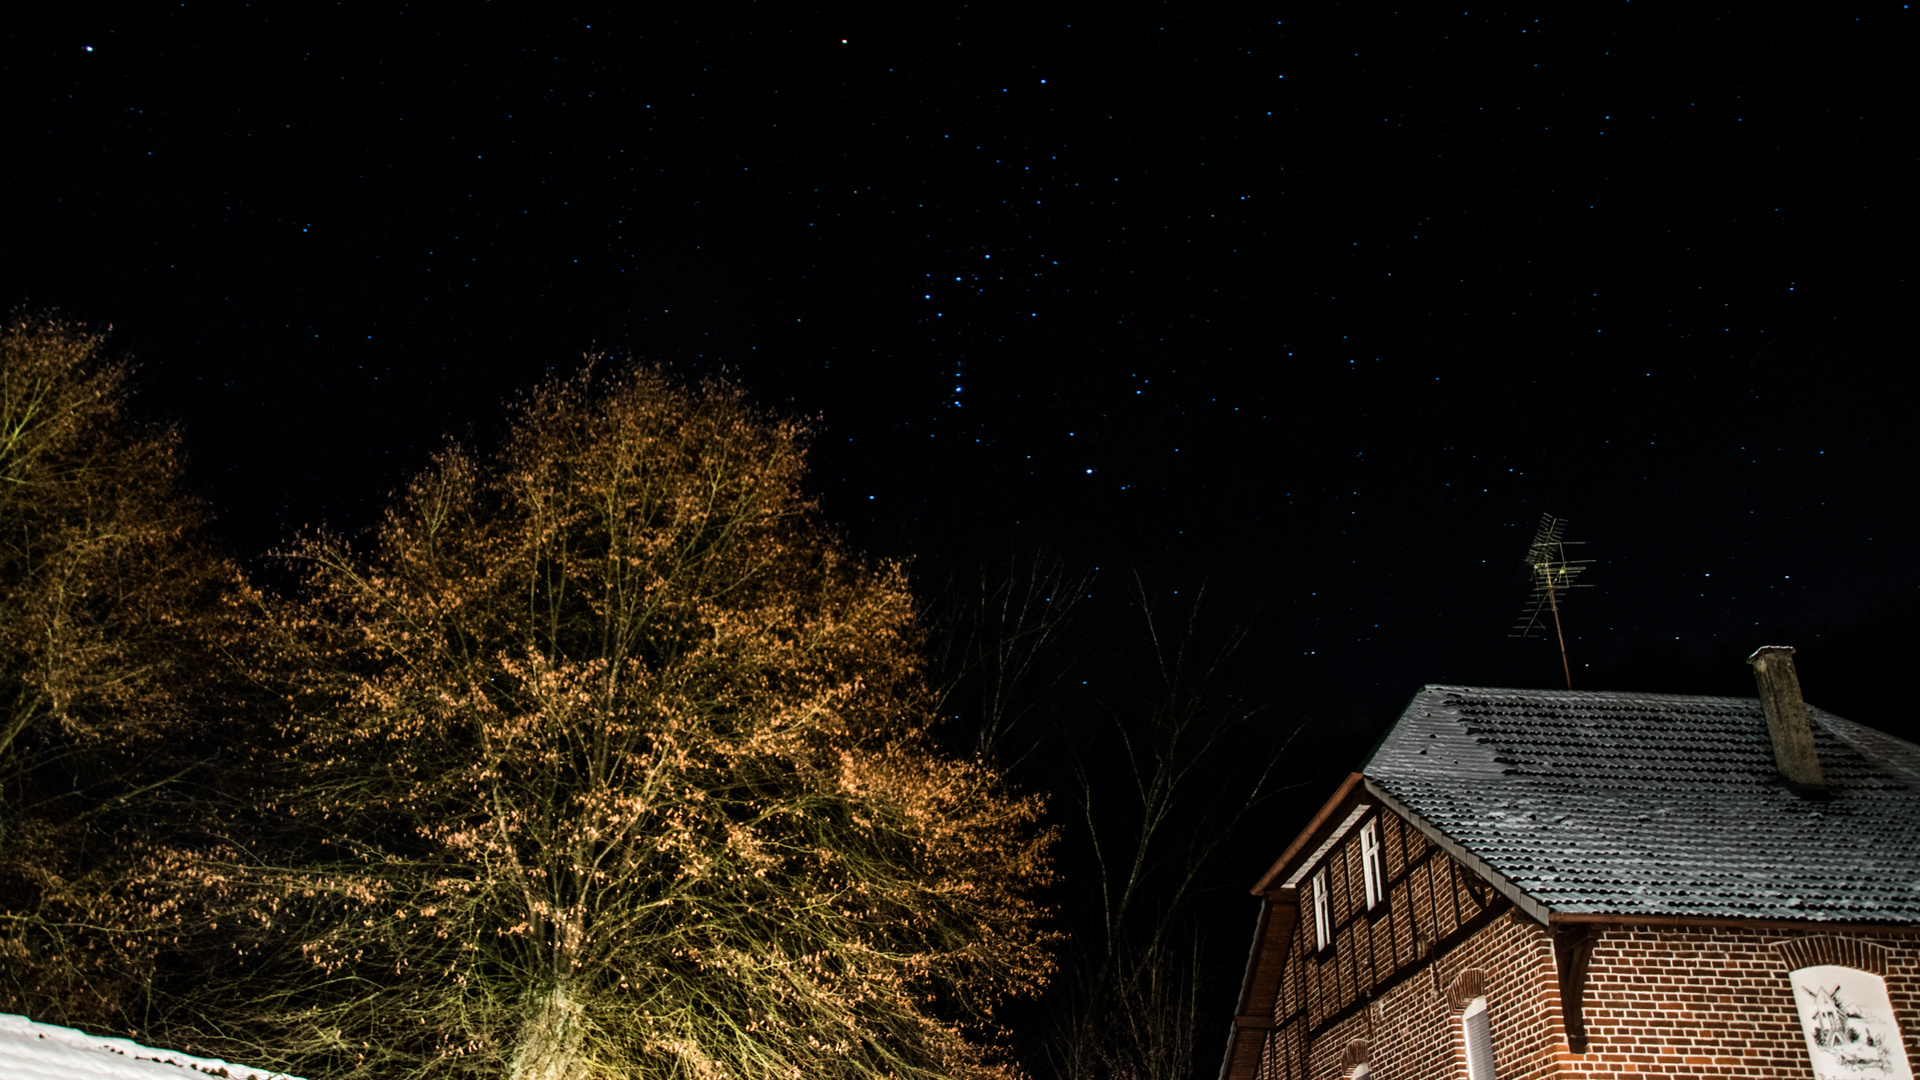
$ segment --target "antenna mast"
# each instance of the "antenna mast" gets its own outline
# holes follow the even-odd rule
[[[1580,544],[1563,539],[1567,521],[1544,513],[1520,569],[1528,578],[1530,591],[1521,615],[1510,636],[1517,638],[1544,637],[1545,625],[1542,615],[1550,613],[1560,650],[1564,676],[1568,690],[1572,689],[1570,671],[1560,613],[1560,606],[1567,592],[1574,588],[1590,586],[1576,584],[1575,580],[1592,559],[1569,560],[1564,548]]]

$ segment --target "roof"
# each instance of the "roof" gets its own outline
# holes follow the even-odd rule
[[[1429,685],[1416,695],[1363,770],[1368,789],[1495,875],[1497,886],[1538,915],[1690,917],[1920,925],[1920,747],[1808,706],[1817,749],[1832,797],[1816,800],[1793,792],[1779,779],[1766,722],[1757,699],[1600,692],[1545,691]]]
[[[194,1080],[206,1076],[230,1077],[239,1080],[298,1080],[283,1074],[144,1046],[125,1039],[92,1036],[71,1028],[38,1023],[16,1014],[0,1014],[0,1076],[10,1080]]]

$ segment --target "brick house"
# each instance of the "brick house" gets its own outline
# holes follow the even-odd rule
[[[1417,694],[1360,772],[1352,775],[1253,888],[1261,909],[1221,1074],[1222,1080],[1494,1080],[1641,1075],[1909,1079],[1920,1054],[1920,747],[1804,705],[1787,648],[1755,653],[1760,699],[1428,686]]]

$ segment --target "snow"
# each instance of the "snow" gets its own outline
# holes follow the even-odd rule
[[[197,1080],[204,1076],[227,1077],[236,1080],[301,1080],[287,1075],[145,1046],[124,1039],[93,1036],[74,1029],[38,1023],[16,1014],[0,1014],[0,1078],[7,1080]]]

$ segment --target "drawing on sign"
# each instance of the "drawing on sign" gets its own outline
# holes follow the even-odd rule
[[[1815,1074],[1821,1080],[1853,1080],[1858,1077],[1879,1080],[1912,1080],[1912,1075],[1882,977],[1869,972],[1829,964],[1793,971],[1792,984]]]

